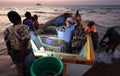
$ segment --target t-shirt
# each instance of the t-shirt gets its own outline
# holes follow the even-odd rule
[[[95,26],[87,27],[87,28],[86,32],[88,33],[92,33],[91,34],[92,39],[98,39],[97,27],[94,25]]]
[[[68,43],[72,41],[73,33],[75,28],[74,25],[71,24],[66,30],[65,33],[65,42],[69,42]]]
[[[30,29],[30,31],[34,31],[35,29],[34,24],[32,20],[33,19],[25,19],[23,22],[23,24],[28,25]]]
[[[7,28],[4,32],[4,36],[6,43],[9,41],[10,45],[6,46],[9,47],[8,49],[12,48],[11,49],[17,50],[21,50],[20,49],[23,44],[22,43],[22,41],[26,39],[30,39],[29,31],[29,27],[25,25],[20,24],[20,25],[11,26]],[[28,49],[32,48],[31,47],[31,45],[29,41],[27,48]]]
[[[94,24],[94,26],[88,27],[88,30],[91,32],[95,32],[93,33],[97,32],[97,28]]]

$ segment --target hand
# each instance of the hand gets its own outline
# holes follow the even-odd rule
[[[81,16],[81,14],[79,18],[80,18],[80,21],[82,21]]]
[[[24,64],[20,63],[18,64],[17,65],[17,72],[20,73],[23,71],[23,65]]]
[[[81,17],[77,17],[76,19],[77,21],[81,21]]]
[[[12,50],[8,50],[8,55],[13,55],[13,51]]]
[[[16,76],[24,76],[23,71],[23,65],[21,63],[17,65],[17,72]]]
[[[101,46],[103,47],[108,43],[102,40],[99,42],[100,47]]]
[[[90,29],[87,27],[84,29],[87,34],[90,33]]]

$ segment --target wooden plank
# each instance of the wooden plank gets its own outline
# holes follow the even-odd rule
[[[90,42],[91,46],[90,51],[91,52],[90,55],[92,61],[93,59],[96,63],[95,51],[94,53],[93,43],[91,39],[91,35],[89,38],[90,38]]]
[[[65,62],[64,65],[63,76],[67,76],[67,64]]]
[[[90,60],[90,54],[91,54],[90,50],[91,46],[90,43],[90,39],[87,33],[86,37],[87,35],[87,60]]]
[[[93,60],[88,60],[84,58],[78,58],[80,59],[76,58],[66,57],[63,57],[61,60],[64,62],[69,63],[80,64],[93,65],[95,64],[95,61]]]

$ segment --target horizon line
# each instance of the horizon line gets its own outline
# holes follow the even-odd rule
[[[18,5],[18,4],[14,4],[14,3],[18,3],[22,5],[23,4],[24,5],[24,4],[28,4],[28,5],[35,5],[35,4],[38,4],[38,3],[42,5],[120,5],[120,4],[88,4],[89,3],[85,4],[85,3],[81,3],[82,4],[74,3],[74,4],[67,4],[67,3],[63,4],[62,3],[56,3],[56,4],[53,3],[49,3],[49,4],[48,3],[42,3],[42,2],[10,2],[10,3],[9,2],[0,2],[0,4],[6,5],[5,4],[10,4],[10,5]],[[25,3],[23,4],[23,3]]]

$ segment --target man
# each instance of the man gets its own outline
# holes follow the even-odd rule
[[[34,23],[32,19],[31,13],[30,12],[26,12],[25,15],[26,18],[23,20],[23,24],[27,25],[29,27],[30,31],[30,35],[32,40],[35,40],[36,38],[35,31],[34,33],[35,30]]]
[[[98,39],[99,37],[96,25],[95,24],[93,21],[89,21],[88,24],[84,23],[81,18],[81,15],[79,20],[80,22],[81,26],[82,24],[82,28],[83,28],[85,33],[90,33],[91,35],[92,40],[94,49],[95,51],[97,49]]]
[[[74,30],[75,26],[74,26],[72,17],[68,17],[66,20],[66,24],[67,28],[65,32],[65,42],[66,52],[68,53],[72,53],[72,42]]]
[[[35,58],[34,59],[34,54],[33,54],[30,42],[29,27],[25,25],[21,24],[21,18],[20,16],[17,12],[13,11],[9,11],[7,15],[9,19],[13,24],[13,25],[7,28],[4,32],[4,37],[6,44],[8,52],[8,53],[12,59],[14,64],[16,64],[18,73],[22,73],[20,72],[24,73],[24,76],[29,76],[30,74],[30,67]]]
[[[119,44],[120,46],[120,26],[115,26],[108,28],[105,34],[101,40],[99,44],[101,45],[105,45],[106,47],[106,52],[108,52],[111,48],[112,52],[110,53],[114,53],[115,49]],[[108,41],[107,42],[105,41],[108,37]]]
[[[95,51],[97,49],[98,39],[98,35],[97,28],[94,22],[92,21],[91,21],[86,25],[88,26],[87,30],[91,35],[92,40],[94,49]]]

